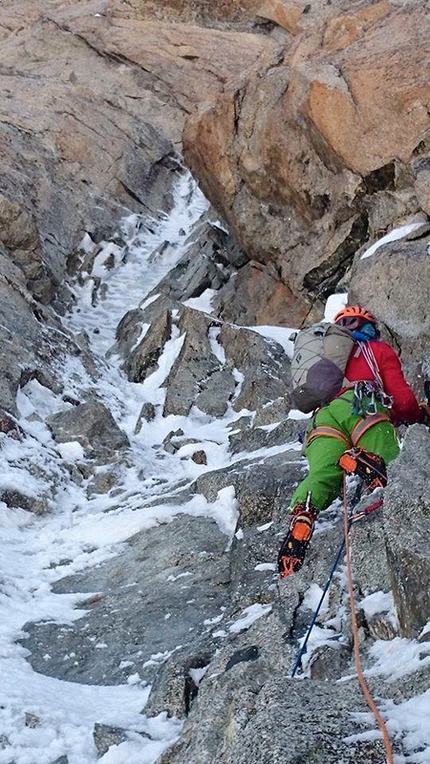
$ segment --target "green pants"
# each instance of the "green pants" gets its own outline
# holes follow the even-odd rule
[[[309,470],[308,476],[299,484],[293,495],[291,502],[291,507],[306,500],[309,491],[312,503],[317,511],[321,511],[328,507],[335,498],[340,494],[343,476],[343,472],[337,463],[340,457],[348,447],[342,440],[334,437],[318,436],[307,446],[304,452],[308,460]],[[308,435],[316,425],[322,425],[334,427],[349,437],[355,425],[363,418],[359,415],[352,413],[352,405],[353,393],[348,391],[344,396],[335,399],[318,411],[308,430]],[[387,465],[399,454],[399,447],[395,427],[388,421],[383,421],[372,426],[364,433],[356,445],[382,457]],[[384,407],[377,405],[378,411],[385,412]]]

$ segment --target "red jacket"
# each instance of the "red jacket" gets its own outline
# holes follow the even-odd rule
[[[393,422],[396,426],[402,423],[412,424],[420,421],[422,413],[415,396],[404,377],[400,361],[396,353],[391,346],[382,341],[373,340],[366,343],[373,352],[382,381],[384,392],[393,398],[393,405],[389,412]],[[351,382],[362,380],[374,381],[374,375],[358,345],[352,352],[347,365],[345,373],[346,378]]]

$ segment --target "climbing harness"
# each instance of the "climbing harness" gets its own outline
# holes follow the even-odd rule
[[[376,424],[386,421],[391,422],[390,416],[383,412],[379,412],[370,414],[356,424],[349,436],[340,430],[332,426],[318,425],[311,430],[306,439],[306,447],[310,445],[315,438],[322,436],[338,438],[346,444],[347,448],[356,447],[359,441],[367,430]]]

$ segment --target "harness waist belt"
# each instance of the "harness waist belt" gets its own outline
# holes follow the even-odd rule
[[[332,426],[324,425],[317,425],[309,434],[306,439],[306,446],[309,446],[314,439],[322,436],[329,437],[333,437],[343,441],[347,447],[355,447],[361,438],[368,429],[373,426],[384,421],[391,422],[390,416],[385,413],[380,412],[366,416],[355,425],[350,437],[340,430]]]

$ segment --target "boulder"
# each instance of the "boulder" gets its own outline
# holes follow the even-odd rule
[[[86,403],[82,403],[48,417],[47,424],[51,430],[56,441],[62,443],[76,441],[82,445],[87,455],[96,458],[107,458],[114,456],[118,450],[129,448],[129,441],[125,434],[117,425],[110,411],[101,402],[94,401]]]
[[[283,349],[276,341],[264,338],[256,332],[224,323],[221,328],[218,339],[225,352],[227,358],[243,377],[232,406],[236,412],[245,409],[253,411],[261,408],[279,398],[283,398],[285,403],[285,410],[289,410],[289,393],[291,389],[290,361]]]
[[[208,335],[210,327],[214,324],[213,319],[199,312],[186,307],[182,312],[178,324],[179,330],[184,337],[181,349],[166,380],[166,395],[163,413],[165,417],[170,414],[183,415],[188,414],[198,394],[202,389],[202,383],[210,379],[213,374],[221,368],[220,363],[211,348]]]
[[[130,349],[129,353],[125,353],[126,359],[122,367],[130,381],[137,382],[143,382],[157,367],[157,363],[165,344],[170,337],[171,333],[172,325],[171,315],[169,311],[165,311],[150,326],[144,325],[148,330],[144,335],[143,339],[136,341]],[[141,315],[141,311],[132,311],[133,326],[139,328],[139,320],[136,325],[136,315]],[[118,326],[118,333],[121,337],[121,326]],[[130,318],[130,314],[126,314],[126,319]]]

